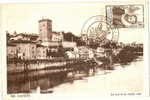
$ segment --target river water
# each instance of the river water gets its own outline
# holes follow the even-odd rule
[[[8,83],[7,85],[8,89],[8,93],[38,93],[42,91],[44,91],[41,93],[49,93],[52,95],[60,94],[64,96],[67,95],[75,95],[73,96],[80,95],[95,95],[93,96],[100,95],[98,96],[103,95],[101,96],[107,95],[111,95],[115,93],[131,93],[135,92],[137,93],[141,93],[143,89],[144,67],[142,58],[140,58],[135,61],[131,62],[130,64],[126,65],[115,64],[114,66],[115,70],[107,70],[97,69],[97,72],[93,75],[83,76],[77,80],[71,80],[71,81],[66,78],[67,73],[62,73],[50,74],[50,70],[40,70],[42,71],[28,73],[16,75],[10,75],[8,78]]]
[[[115,70],[108,71],[104,71],[100,70],[93,76],[84,78],[81,80],[77,80],[72,83],[66,83],[53,88],[53,94],[60,94],[65,96],[69,95],[73,96],[78,95],[89,95],[98,96],[102,95],[102,96],[118,94],[119,93],[123,93],[127,95],[130,93],[138,93],[141,95],[142,95],[143,87],[144,69],[143,60],[138,59],[137,61],[132,62],[128,65],[115,65]]]

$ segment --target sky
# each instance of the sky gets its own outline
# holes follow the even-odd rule
[[[47,18],[52,20],[52,27],[53,31],[58,31],[71,32],[76,35],[79,36],[80,36],[81,30],[86,20],[92,16],[99,15],[104,15],[105,17],[105,5],[107,5],[108,4],[94,2],[92,3],[74,3],[68,2],[70,3],[27,3],[21,4],[17,3],[11,4],[3,4],[1,7],[1,20],[2,32],[8,31],[12,34],[15,30],[18,33],[24,32],[29,33],[37,33],[38,35],[38,21],[43,18]],[[119,29],[119,41],[122,42],[130,43],[133,42],[138,42],[142,43],[144,40],[144,28],[138,29],[132,29],[128,28],[130,29]]]

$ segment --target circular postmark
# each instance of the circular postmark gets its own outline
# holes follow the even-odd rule
[[[109,18],[105,18],[107,17],[100,15],[96,15],[98,16],[93,16],[91,17],[87,20],[86,21],[83,26],[81,32],[82,40],[86,41],[87,44],[92,43],[90,42],[95,43],[93,42],[100,44],[106,43],[109,42],[117,42],[119,37],[119,30],[110,23]]]

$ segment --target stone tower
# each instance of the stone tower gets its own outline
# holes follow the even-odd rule
[[[39,21],[39,35],[40,33],[39,37],[40,35],[40,40],[43,42],[47,42],[51,41],[52,35],[52,20],[48,19],[42,19],[40,20]]]

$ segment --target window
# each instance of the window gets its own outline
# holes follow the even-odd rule
[[[50,26],[48,29],[49,30],[51,30]]]

